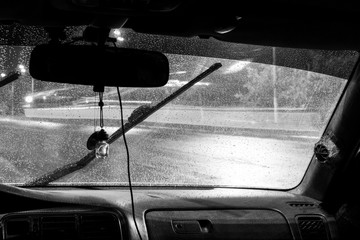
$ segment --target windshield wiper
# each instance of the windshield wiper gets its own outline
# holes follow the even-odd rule
[[[221,63],[215,63],[202,73],[167,97],[157,104],[153,106],[149,105],[144,105],[134,110],[128,119],[128,122],[124,125],[124,129],[120,128],[113,133],[108,139],[107,143],[111,144],[119,138],[125,133],[143,121],[158,110],[167,104],[201,80],[207,76],[221,67]],[[31,186],[41,186],[46,185],[51,182],[63,177],[67,175],[83,168],[95,159],[95,149],[76,162],[65,165],[28,182],[23,185],[24,187]]]
[[[11,72],[13,73],[9,73],[9,75],[4,78],[4,79],[0,81],[0,88],[18,79],[21,75],[19,72]]]

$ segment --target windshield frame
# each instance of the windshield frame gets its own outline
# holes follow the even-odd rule
[[[280,54],[279,56],[281,56],[282,53],[283,55],[282,51],[277,48],[265,47],[268,49],[267,52],[270,48],[270,56],[268,51],[265,58],[263,54],[262,59],[262,63],[263,62],[271,61],[271,62],[276,64],[276,66],[284,66],[288,64],[289,64],[289,58],[288,56],[285,60],[281,60],[281,57],[277,58],[274,61],[274,56],[272,55],[274,52]],[[243,60],[250,60],[254,62],[258,62],[258,59],[261,59],[261,58],[257,58],[245,57],[245,59],[243,56],[239,57]],[[174,40],[173,39],[173,37],[163,37],[170,41]],[[224,186],[231,187],[238,187],[240,186],[230,185],[226,185]],[[214,187],[218,187],[223,186],[225,185],[217,185],[219,186],[214,185]],[[341,75],[344,73],[339,73],[336,75]],[[242,186],[239,188],[247,188],[243,186]],[[305,66],[300,64],[299,66]],[[255,50],[250,50],[256,52]],[[154,46],[150,46],[150,48],[152,47]],[[174,186],[177,184],[173,184]],[[202,186],[200,187],[204,187],[206,186]],[[135,185],[137,184],[135,183],[134,183]],[[192,186],[191,183],[190,186]],[[210,40],[213,41],[215,40]],[[255,47],[257,46],[252,46]],[[307,170],[305,173],[306,174]]]

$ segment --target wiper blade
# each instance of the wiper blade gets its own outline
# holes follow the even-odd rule
[[[18,79],[21,75],[19,72],[11,72],[13,73],[9,73],[9,75],[4,78],[4,79],[0,81],[0,88]]]
[[[125,133],[143,121],[158,110],[167,104],[207,76],[221,67],[221,63],[215,63],[202,73],[167,97],[157,104],[153,106],[142,106],[139,108],[135,109],[128,119],[128,122],[124,125],[124,129],[120,128],[113,133],[108,139],[107,143],[111,144],[119,138]],[[96,158],[95,154],[95,150],[93,150],[83,157],[83,158],[76,162],[65,165],[41,176],[24,184],[23,187],[34,186],[42,186],[54,181],[67,175],[83,168],[86,166]]]
[[[137,125],[146,119],[151,115],[164,106],[180,95],[187,90],[207,76],[221,67],[221,63],[216,63],[211,66],[205,71],[183,86],[154,106],[149,105],[145,105],[141,106],[133,111],[124,127],[125,128],[124,132],[121,127],[111,135],[108,141],[109,144],[116,140],[129,130]]]

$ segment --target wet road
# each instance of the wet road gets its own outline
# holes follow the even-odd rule
[[[311,136],[306,136],[294,139],[288,138],[250,137],[237,134],[207,132],[184,128],[170,128],[162,126],[152,127],[141,126],[130,131],[126,135],[130,152],[130,158],[133,182],[139,184],[155,184],[166,185],[171,184],[218,185],[232,185],[252,187],[278,187],[285,188],[292,187],[300,181],[311,158],[313,145],[317,139]],[[56,168],[75,161],[87,154],[86,141],[95,128],[91,125],[69,124],[63,123],[14,120],[2,119],[0,125],[0,154],[1,174],[0,181],[5,182],[24,182],[39,176]],[[104,160],[96,159],[83,169],[67,176],[58,181],[108,183],[127,182],[126,153],[122,138],[110,146],[110,157]],[[110,133],[116,130],[116,126],[105,129]]]

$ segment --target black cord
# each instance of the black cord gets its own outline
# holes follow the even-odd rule
[[[100,124],[101,130],[104,126],[103,113],[103,105],[104,107],[103,98],[103,92],[99,92],[99,102],[98,104],[100,108]]]
[[[134,223],[138,234],[140,239],[142,240],[142,238],[136,221],[135,214],[135,210],[133,194],[131,179],[130,162],[130,158],[129,151],[125,135],[125,132],[122,133],[123,137],[124,143],[126,150],[127,158],[127,162],[128,180],[129,185],[131,200],[132,214]],[[117,87],[117,91],[119,100],[121,117],[121,126],[124,132],[125,127],[124,129],[123,113],[123,110],[121,97],[119,89],[119,87]]]
[[[94,103],[94,133],[96,130],[96,116],[97,106],[96,102],[97,102],[96,96],[97,96],[95,92]]]

